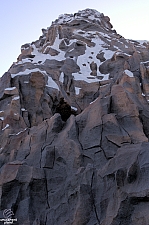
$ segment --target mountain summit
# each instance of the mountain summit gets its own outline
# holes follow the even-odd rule
[[[149,165],[149,102],[149,42],[130,40],[126,39],[116,32],[110,22],[110,18],[92,9],[85,9],[73,14],[60,15],[47,29],[42,29],[42,34],[37,41],[21,45],[21,53],[18,57],[17,62],[13,63],[9,70],[0,79],[0,150],[1,218],[5,209],[10,209],[14,214],[13,218],[17,218],[16,224],[29,225],[114,225],[118,224],[133,225],[149,225],[149,201],[148,197],[149,183],[148,175]]]

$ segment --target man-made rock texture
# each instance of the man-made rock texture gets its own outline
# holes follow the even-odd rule
[[[0,79],[0,202],[1,218],[5,209],[11,209],[14,214],[12,218],[17,218],[15,225],[149,225],[149,91],[149,43],[125,39],[113,29],[109,18],[96,10],[86,9],[74,14],[64,14],[54,21],[50,27],[42,30],[43,34],[37,41],[22,46],[17,61]]]

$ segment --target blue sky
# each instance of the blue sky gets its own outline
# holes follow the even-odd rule
[[[0,76],[9,69],[12,63],[16,61],[17,58],[20,53],[20,49],[21,45],[31,42],[38,39],[41,34],[41,29],[46,28],[50,26],[52,21],[56,19],[60,14],[69,13],[74,13],[78,11],[83,9],[90,8],[95,9],[102,13],[110,17],[111,22],[118,33],[127,38],[138,40],[149,40],[149,15],[148,11],[149,7],[149,0],[68,0],[4,0],[0,0],[0,66]]]

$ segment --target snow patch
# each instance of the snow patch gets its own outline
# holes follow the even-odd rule
[[[8,87],[10,88],[5,88],[6,91],[8,91],[11,90],[9,91],[16,89],[16,87]]]
[[[73,15],[74,14],[63,14],[58,17],[59,18],[52,23],[56,23],[61,24],[65,23],[69,23],[75,19],[82,19],[83,16],[83,19],[97,20],[100,21],[100,19],[101,13],[96,10],[92,9],[87,9],[83,10],[77,11],[79,12]]]
[[[102,52],[104,52],[104,57],[106,60],[111,59],[113,55],[115,52],[107,49],[103,49]]]
[[[62,71],[59,78],[59,81],[63,83],[64,79],[64,73]]]
[[[76,112],[77,110],[77,108],[72,106],[71,105],[71,109],[75,110]]]
[[[74,19],[73,16],[73,14],[61,14],[55,22],[57,22],[59,24],[70,22]]]
[[[134,77],[133,73],[130,71],[129,70],[125,70],[124,73],[130,77]]]
[[[97,67],[98,69],[101,64],[100,59],[99,61],[96,57],[100,50],[105,49],[101,46],[105,44],[98,36],[97,34],[96,37],[92,39],[92,42],[96,43],[94,47],[88,47],[86,44],[86,48],[85,53],[86,54],[78,56],[77,60],[77,64],[80,68],[80,73],[82,74],[74,73],[75,80],[84,80],[89,83],[99,81],[98,79],[92,76],[90,76],[91,71],[90,64],[93,62],[97,64]],[[97,76],[101,76],[101,74],[97,68]],[[86,78],[89,77],[90,79]],[[92,56],[92,58],[89,57]],[[113,51],[112,54],[113,56]],[[84,65],[86,66],[83,66]]]
[[[111,37],[109,35],[102,32],[99,32],[102,36],[107,38],[111,40]]]
[[[97,98],[93,101],[89,103],[92,104],[97,101],[98,98]]]
[[[7,125],[2,129],[2,131],[9,127],[9,124],[5,124]]]
[[[144,64],[149,63],[149,61],[144,61],[146,62],[141,62],[141,64]]]
[[[86,74],[74,73],[71,74],[73,75],[75,80],[80,80],[84,81],[88,83],[99,82],[99,81],[100,80],[95,77],[88,75],[87,77]]]
[[[124,55],[131,57],[130,56],[132,55],[122,52],[123,51],[120,51],[116,52],[116,55],[118,56],[121,55],[119,56]]]
[[[45,86],[50,87],[57,89],[58,91],[59,89],[59,88],[55,81],[50,77],[48,75],[48,84]]]
[[[18,74],[11,74],[11,77],[14,78],[15,76],[26,75],[30,74],[32,72],[41,72],[43,74],[47,72],[43,71],[42,71],[38,68],[34,68],[36,69],[26,69],[25,71],[17,73]]]
[[[102,81],[109,80],[109,74],[102,74],[103,78]]]
[[[24,108],[21,108],[21,111],[28,111]]]
[[[75,91],[76,95],[79,95],[80,91],[81,88],[77,87],[75,87]]]
[[[43,53],[38,51],[38,48],[33,44],[32,46],[33,50],[31,54],[34,55],[34,58],[30,59],[30,58],[23,59],[17,63],[15,64],[21,64],[27,62],[25,63],[32,61],[33,64],[39,64],[39,65],[44,63],[46,59],[54,59],[60,61],[64,60],[65,58],[65,52],[60,50],[59,47],[60,42],[61,44],[62,39],[59,39],[58,35],[55,39],[55,41],[53,45],[50,45],[50,41],[49,44],[45,50],[43,51],[45,52],[47,48],[51,47],[52,48],[60,52],[59,53],[59,54],[55,56],[51,56],[50,54],[43,54]]]
[[[11,100],[17,100],[21,98],[18,96],[15,97]]]
[[[79,10],[78,12],[80,15],[80,17],[87,17],[94,20],[95,19],[99,19],[101,17],[101,13],[94,9],[88,9],[88,8],[84,10]]]
[[[18,135],[23,132],[27,130],[27,128],[25,128],[25,129],[15,134],[8,134],[11,135]]]
[[[142,45],[145,43],[145,44],[149,44],[149,41],[147,40],[135,40],[138,42]]]

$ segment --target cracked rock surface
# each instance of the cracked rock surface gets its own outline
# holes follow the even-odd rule
[[[54,21],[48,29],[42,29],[43,34],[38,40],[21,46],[21,53],[18,57],[17,62],[12,64],[11,68],[0,78],[0,217],[2,217],[4,209],[11,209],[17,219],[16,225],[119,225],[149,225],[149,181],[148,177],[149,163],[149,43],[126,39],[113,30],[109,17],[95,10],[87,9],[74,14],[64,14]]]

